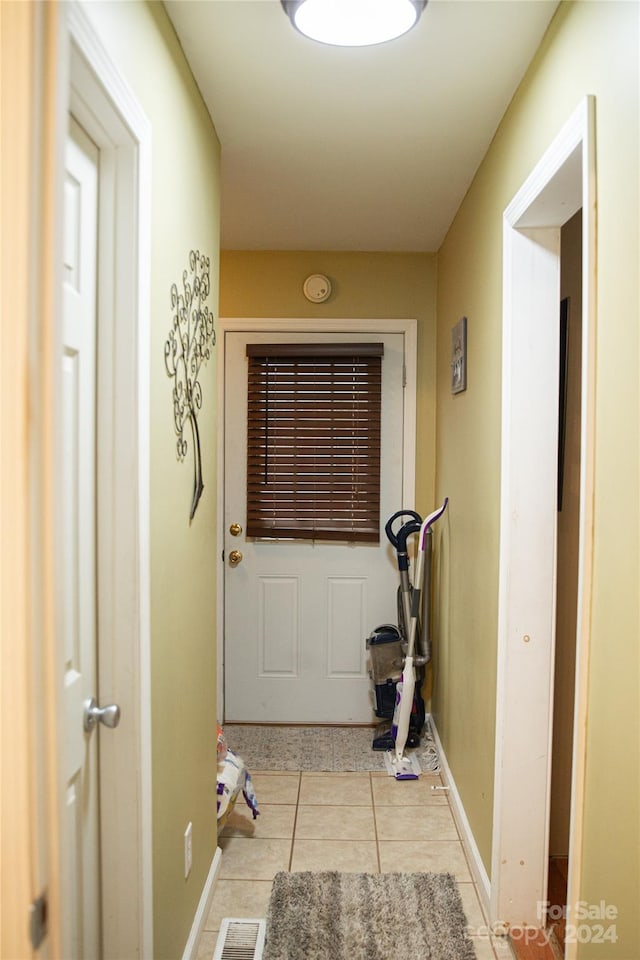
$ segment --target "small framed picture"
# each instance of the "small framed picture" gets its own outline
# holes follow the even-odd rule
[[[451,390],[452,394],[456,394],[466,390],[467,384],[467,359],[466,355],[467,337],[467,319],[465,315],[453,326],[451,334]]]

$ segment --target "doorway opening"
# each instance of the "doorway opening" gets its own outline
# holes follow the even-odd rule
[[[594,100],[587,97],[562,129],[504,213],[503,413],[502,432],[502,482],[495,788],[491,896],[492,922],[543,927],[547,895],[553,740],[553,697],[556,635],[559,357],[558,321],[562,227],[582,209],[581,270],[579,280],[582,297],[582,340],[579,365],[581,394],[577,552],[577,576],[575,590],[575,669],[570,682],[574,688],[568,843],[568,905],[577,901],[582,826],[589,601],[591,586],[595,327],[595,209]]]
[[[553,717],[549,835],[549,863],[546,922],[547,928],[555,938],[560,951],[564,953],[571,812],[571,784],[575,691],[580,501],[580,451],[582,323],[582,209],[561,228],[560,245],[560,334],[558,476],[557,567]]]

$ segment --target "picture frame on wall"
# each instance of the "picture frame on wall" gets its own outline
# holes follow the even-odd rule
[[[466,390],[467,386],[467,317],[463,316],[452,328],[451,335],[451,394],[457,394]]]

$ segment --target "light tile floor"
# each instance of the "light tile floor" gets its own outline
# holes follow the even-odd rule
[[[301,773],[253,772],[252,776],[261,813],[255,822],[240,797],[218,840],[224,855],[213,899],[198,945],[197,960],[211,960],[223,917],[266,917],[273,878],[278,871],[329,870],[352,872],[432,871],[452,873],[456,876],[478,960],[511,960],[513,955],[507,941],[487,936],[486,922],[446,793],[435,788],[443,785],[440,776],[423,774],[419,780],[399,782],[383,773]]]

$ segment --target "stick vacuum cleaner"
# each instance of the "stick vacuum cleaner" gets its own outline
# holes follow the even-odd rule
[[[427,581],[425,562],[428,534],[433,523],[443,515],[449,499],[445,498],[443,505],[425,519],[420,529],[414,591],[411,600],[411,615],[408,646],[404,663],[401,682],[397,686],[397,699],[392,726],[392,733],[396,748],[385,753],[385,760],[389,773],[398,780],[415,779],[420,775],[420,768],[416,758],[405,754],[405,748],[409,745],[408,736],[417,677],[414,662],[419,616],[421,609],[421,598],[426,592],[425,586]]]
[[[422,519],[415,511],[399,510],[390,517],[385,527],[385,533],[396,552],[400,583],[397,596],[398,624],[383,624],[375,628],[366,640],[370,658],[370,672],[374,685],[375,715],[383,721],[376,727],[372,745],[373,750],[393,750],[392,720],[396,703],[397,685],[402,676],[405,653],[408,643],[411,618],[411,601],[413,590],[409,575],[408,541],[411,536],[421,531]],[[423,610],[418,631],[421,638],[419,654],[413,659],[416,669],[416,681],[407,737],[407,746],[418,747],[425,718],[425,706],[421,692],[425,666],[430,658],[429,627],[428,611]]]

